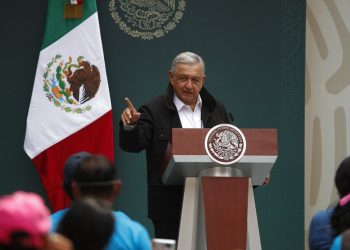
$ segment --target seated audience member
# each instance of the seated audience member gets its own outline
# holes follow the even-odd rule
[[[114,229],[114,217],[110,209],[105,206],[101,201],[90,198],[85,198],[73,203],[68,211],[64,215],[57,228],[57,232],[63,235],[72,241],[75,250],[103,250],[109,242]]]
[[[350,212],[350,207],[347,203],[350,196],[350,157],[346,157],[340,164],[337,170],[335,178],[335,184],[339,194],[341,198],[336,207],[331,207],[325,210],[320,211],[315,214],[312,219],[310,223],[309,230],[309,250],[326,250],[330,248],[335,237],[340,234],[348,228],[350,228],[350,217],[345,214]]]
[[[118,195],[121,187],[121,181],[117,177],[116,169],[114,167],[104,156],[92,155],[82,152],[71,156],[67,161],[64,168],[64,186],[67,193],[73,197],[73,200],[78,200],[89,197],[102,200],[110,208]],[[111,239],[105,250],[122,249],[137,249],[146,250],[151,249],[151,243],[150,238],[145,228],[139,223],[130,219],[127,215],[119,211],[114,211],[113,214],[115,221],[114,231]],[[52,230],[56,231],[58,225],[64,215],[69,209],[65,209],[57,212],[52,215]]]
[[[309,249],[312,250],[328,250],[330,247],[334,239],[333,232],[332,228],[330,224],[330,219],[334,209],[333,207],[317,212],[312,218],[309,228]]]
[[[71,200],[75,200],[74,199],[72,191],[72,184],[76,169],[80,161],[81,161],[85,158],[92,156],[92,155],[86,152],[82,151],[83,152],[80,152],[70,156],[67,160],[64,167],[63,180],[63,187],[65,191]]]
[[[334,232],[334,236],[337,236],[341,234],[345,231],[350,228],[350,157],[346,157],[340,164],[336,172],[335,183],[340,199],[333,211],[331,218],[331,225]]]
[[[36,194],[19,191],[9,195],[0,197],[0,249],[9,250],[72,250],[72,245],[70,241],[61,235],[55,234],[49,235],[50,223],[49,210],[45,205],[42,198]]]

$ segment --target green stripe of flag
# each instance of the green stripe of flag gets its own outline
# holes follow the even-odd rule
[[[49,0],[48,5],[47,17],[44,37],[42,42],[41,51],[59,39],[67,33],[76,27],[85,20],[97,11],[96,0],[83,0],[83,19],[64,19],[64,0]]]

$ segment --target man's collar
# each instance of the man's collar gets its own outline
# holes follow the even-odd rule
[[[178,111],[179,111],[185,106],[189,107],[189,105],[187,105],[180,100],[176,95],[177,94],[174,94],[173,101],[177,110]],[[199,94],[197,100],[195,108],[196,107],[197,107],[201,108],[202,106],[202,100],[200,96]]]
[[[216,101],[212,95],[206,90],[204,86],[203,86],[199,94],[200,94],[202,102],[202,107],[204,103],[204,105],[206,108],[207,109],[211,112],[215,109],[216,105]],[[169,81],[166,94],[166,98],[168,103],[168,107],[170,110],[177,111],[176,108],[176,106],[174,104],[174,92],[172,86]]]

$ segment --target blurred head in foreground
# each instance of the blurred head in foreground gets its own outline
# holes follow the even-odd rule
[[[57,231],[58,232],[72,241],[75,250],[103,250],[108,243],[111,236],[114,230],[114,217],[109,208],[105,206],[106,205],[99,200],[91,198],[83,198],[74,202],[64,216],[58,226]]]

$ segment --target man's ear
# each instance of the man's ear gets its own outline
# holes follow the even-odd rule
[[[122,184],[121,179],[120,181],[119,179],[115,181],[113,189],[113,195],[115,198],[119,195],[121,188]]]
[[[203,76],[202,84],[204,87],[205,80],[206,82],[207,76],[206,75]]]
[[[169,82],[170,82],[173,87],[174,77],[175,76],[174,73],[170,70],[169,70],[168,75]]]
[[[72,183],[71,189],[72,187],[72,194],[74,199],[78,199],[80,196],[80,190],[78,185],[74,180]]]

